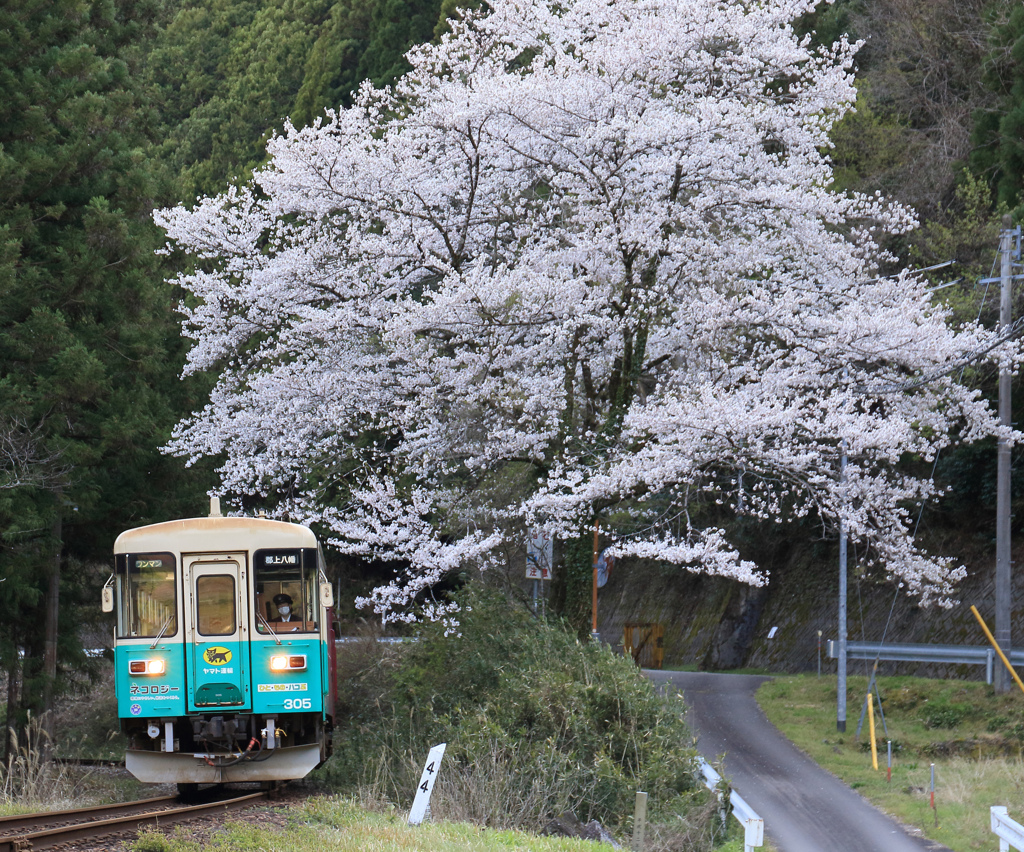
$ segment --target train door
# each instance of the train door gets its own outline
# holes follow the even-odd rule
[[[251,710],[251,696],[249,682],[250,658],[248,637],[247,556],[244,552],[218,555],[183,556],[187,626],[192,648],[187,654],[189,712],[223,708],[235,710]]]

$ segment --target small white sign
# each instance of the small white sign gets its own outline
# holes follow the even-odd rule
[[[548,532],[538,530],[531,532],[528,542],[527,552],[526,579],[551,580],[551,570],[553,555],[553,540]]]
[[[412,808],[409,815],[408,824],[413,825],[418,825],[422,823],[429,805],[430,798],[444,752],[446,748],[446,743],[441,743],[431,748],[416,792]]]

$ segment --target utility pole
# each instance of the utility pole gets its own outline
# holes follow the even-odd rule
[[[1010,655],[1011,646],[1012,580],[1010,552],[1011,539],[1010,528],[1010,502],[1011,450],[1009,442],[1004,438],[999,438],[997,454],[997,507],[995,601],[995,640],[1005,654]],[[1001,261],[1000,276],[1001,290],[999,328],[1000,335],[1007,333],[1012,320],[1012,288],[1011,255],[1013,246],[1012,218],[1007,214],[1003,217],[1000,241],[1000,253]],[[1005,366],[1000,369],[998,384],[998,404],[1000,425],[1011,427],[1011,371]],[[997,667],[994,685],[996,693],[1007,693],[1012,685],[1009,674],[1002,667]]]
[[[837,721],[837,732],[844,733],[846,729],[847,691],[847,539],[845,519],[841,514],[839,528],[839,581],[838,646]],[[846,441],[844,437],[842,444],[840,475],[840,483],[845,485],[846,451]]]
[[[599,521],[595,519],[593,539],[593,558],[592,581],[592,623],[591,640],[596,643],[600,641],[600,636],[598,630],[598,569],[599,547]]]

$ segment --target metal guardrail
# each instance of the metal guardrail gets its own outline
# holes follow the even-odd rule
[[[992,684],[996,655],[991,646],[973,646],[926,644],[857,642],[847,641],[847,659],[878,660],[910,662],[931,662],[986,666],[986,682]],[[1024,665],[1024,649],[1010,651],[1008,656],[1012,665]],[[827,640],[827,655],[833,659],[838,657],[836,640]]]
[[[744,852],[751,852],[754,848],[762,846],[764,841],[764,825],[763,820],[742,798],[735,790],[730,790],[730,803],[733,814],[744,828]],[[700,756],[700,768],[708,789],[714,791],[720,787],[721,776]]]
[[[335,636],[335,644],[350,644],[361,643],[369,641],[375,641],[379,643],[393,644],[417,641],[415,637],[373,637],[371,640],[366,637],[352,636]]]
[[[1000,839],[999,852],[1008,852],[1011,845],[1017,850],[1024,850],[1024,827],[1008,817],[1006,807],[993,805],[990,809],[991,829]]]

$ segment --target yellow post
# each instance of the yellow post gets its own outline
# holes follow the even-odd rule
[[[969,608],[975,616],[989,641],[1012,676],[1020,689],[1024,693],[1024,685],[1001,649],[997,643],[985,622],[974,605]]]
[[[871,745],[872,765],[874,770],[878,770],[877,750],[873,709],[873,697],[871,693],[867,693],[867,699],[870,740]]]

